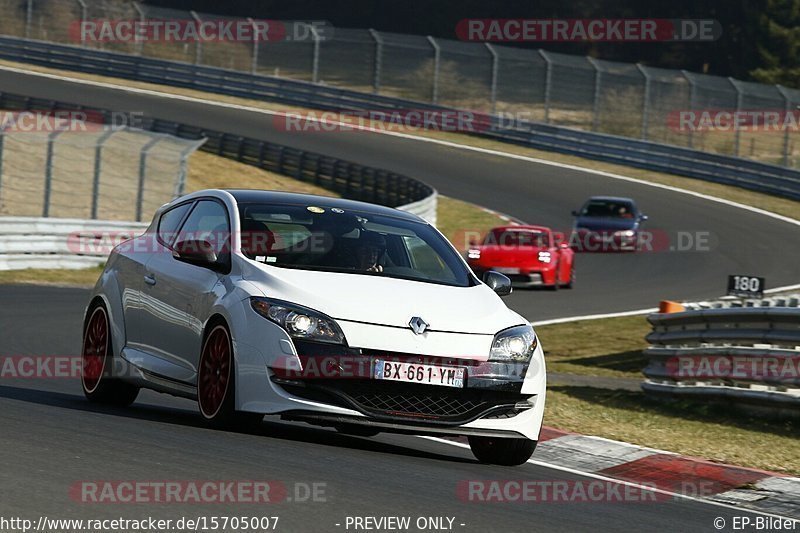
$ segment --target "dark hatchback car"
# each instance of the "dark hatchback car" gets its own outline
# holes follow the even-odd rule
[[[641,225],[648,217],[640,212],[633,199],[621,197],[595,196],[588,199],[580,209],[572,213],[576,218],[570,242],[572,248],[577,251],[595,252],[636,251],[640,240]]]

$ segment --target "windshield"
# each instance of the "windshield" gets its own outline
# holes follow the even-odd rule
[[[276,267],[372,275],[466,287],[474,284],[473,278],[461,259],[443,238],[429,225],[388,216],[314,206],[245,204],[239,206],[242,234],[242,253],[250,259]]]
[[[635,208],[631,202],[619,202],[594,200],[587,202],[581,211],[581,216],[596,217],[619,218],[634,218]]]
[[[489,245],[493,245],[519,247],[523,246],[538,247],[544,247],[548,246],[548,238],[547,234],[539,231],[525,230],[496,230],[489,233],[486,238],[484,244]]]

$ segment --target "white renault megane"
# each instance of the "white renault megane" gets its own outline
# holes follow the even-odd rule
[[[475,456],[485,463],[522,464],[533,454],[540,432],[545,400],[545,368],[542,349],[530,324],[503,304],[499,296],[510,293],[510,280],[492,271],[479,281],[452,245],[431,225],[411,213],[360,202],[300,194],[245,190],[205,190],[181,197],[159,209],[145,234],[115,247],[93,292],[84,320],[82,385],[90,401],[127,405],[134,401],[141,387],[198,400],[201,415],[217,425],[260,420],[266,414],[335,428],[343,432],[365,436],[385,432],[467,436]]]

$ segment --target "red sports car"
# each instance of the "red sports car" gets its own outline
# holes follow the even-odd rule
[[[487,235],[481,245],[471,245],[467,254],[468,263],[479,277],[489,270],[497,271],[509,277],[516,286],[525,287],[546,286],[556,290],[560,287],[572,288],[574,281],[574,253],[570,248],[563,233],[553,231],[549,228],[540,226],[514,225],[494,228]]]

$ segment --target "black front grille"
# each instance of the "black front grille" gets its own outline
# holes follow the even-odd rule
[[[506,411],[525,398],[517,392],[498,391],[475,389],[463,389],[375,380],[310,380],[305,382],[295,381],[279,381],[280,385],[291,394],[308,399],[355,409],[372,417],[386,419],[404,419],[427,420],[440,423],[465,423],[500,409]]]

